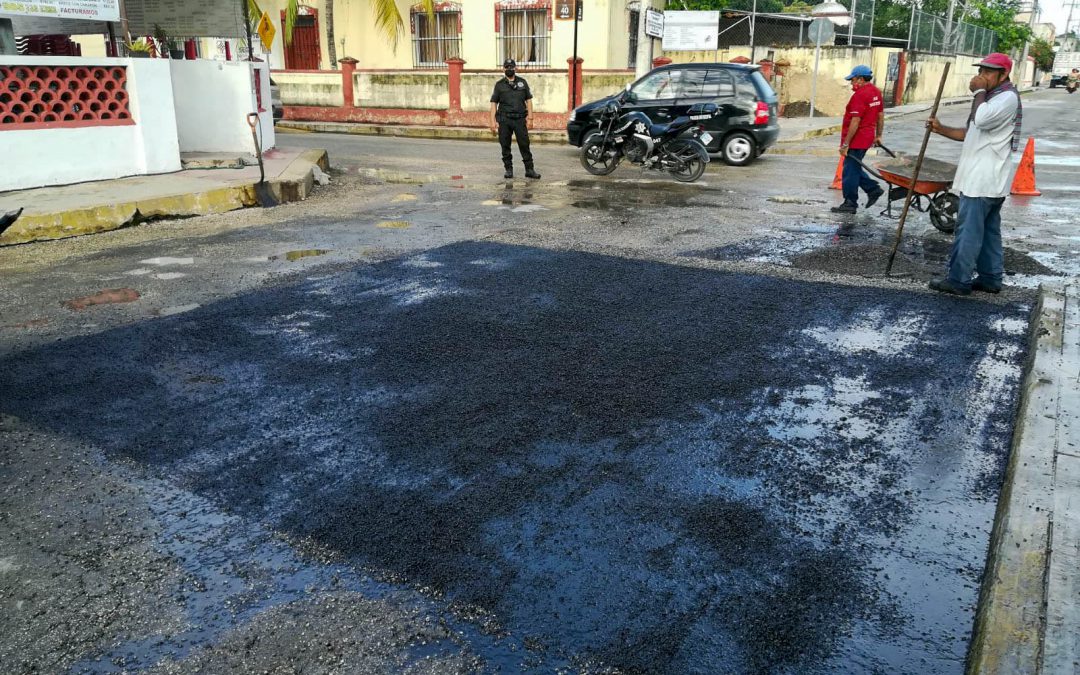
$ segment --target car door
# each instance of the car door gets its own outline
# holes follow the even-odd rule
[[[673,118],[672,110],[677,98],[678,88],[684,71],[673,69],[665,69],[650,73],[634,84],[624,102],[623,107],[626,111],[637,110],[646,114],[654,124],[661,124],[669,122]]]
[[[717,107],[717,113],[713,118],[700,122],[713,139],[707,146],[710,151],[717,151],[720,141],[730,124],[730,117],[735,113],[735,80],[726,68],[715,68],[689,70],[684,73],[680,95],[673,109],[677,115],[684,115],[691,106],[702,103],[714,103]]]

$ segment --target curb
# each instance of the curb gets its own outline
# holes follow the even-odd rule
[[[488,141],[495,140],[495,136],[486,128],[474,127],[458,127],[390,125],[303,121],[301,120],[281,120],[276,129],[305,133],[335,133],[355,135],[453,140]],[[566,132],[561,130],[535,130],[530,130],[530,141],[534,143],[549,144],[566,143]]]
[[[0,239],[0,247],[39,241],[60,239],[115,230],[159,219],[180,218],[217,214],[259,205],[255,190],[256,182],[216,188],[201,192],[162,196],[149,199],[95,206],[69,211],[24,214]],[[327,150],[307,150],[293,160],[277,179],[268,181],[272,191],[281,203],[305,200],[314,186],[314,165],[326,171],[329,167]]]
[[[1052,672],[1074,672],[1076,653],[1071,641],[1080,618],[1080,608],[1065,589],[1080,583],[1080,571],[1069,552],[1080,544],[1079,513],[1068,504],[1080,496],[1080,485],[1063,470],[1059,451],[1068,434],[1078,434],[1060,423],[1059,417],[1072,418],[1077,402],[1074,379],[1080,364],[1080,347],[1068,344],[1069,325],[1067,313],[1077,314],[1066,289],[1043,287],[1031,326],[1031,349],[1026,366],[1012,447],[996,514],[968,658],[968,675]],[[1071,460],[1073,469],[1080,467],[1080,456]],[[1050,592],[1055,583],[1066,588]],[[1072,331],[1077,331],[1073,316]]]

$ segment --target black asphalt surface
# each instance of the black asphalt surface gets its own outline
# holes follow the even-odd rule
[[[468,241],[390,262],[331,270],[292,284],[246,293],[182,314],[57,343],[0,360],[0,410],[31,425],[104,451],[104,462],[147,482],[149,503],[171,524],[160,545],[202,583],[179,594],[190,628],[110,647],[84,661],[145,668],[166,657],[181,658],[276,602],[222,581],[222,571],[327,589],[343,586],[362,602],[414,588],[438,608],[439,620],[416,633],[426,646],[409,653],[419,660],[465,650],[473,660],[444,661],[450,670],[689,673],[962,672],[995,505],[1010,442],[1030,306],[743,275],[581,253]],[[268,540],[258,530],[284,536],[289,563],[266,570]],[[231,545],[207,545],[206,535],[227,528]],[[364,622],[350,620],[349,639],[363,641]],[[196,517],[215,508],[229,514],[227,521]]]

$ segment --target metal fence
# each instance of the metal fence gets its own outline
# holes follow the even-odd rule
[[[908,41],[910,50],[934,53],[951,54],[983,55],[995,51],[996,35],[992,30],[959,21],[949,22],[946,18],[928,13],[914,8]]]

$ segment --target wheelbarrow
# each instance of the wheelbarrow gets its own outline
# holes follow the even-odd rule
[[[911,205],[919,211],[928,213],[932,225],[941,232],[951,235],[955,230],[959,207],[959,197],[949,192],[957,169],[955,164],[924,157],[918,181],[912,182],[915,159],[906,155],[894,153],[883,145],[879,145],[890,157],[871,166],[853,157],[867,172],[888,184],[887,206],[880,214],[892,218],[900,217],[893,214],[892,203],[906,199],[909,190],[915,192]]]

